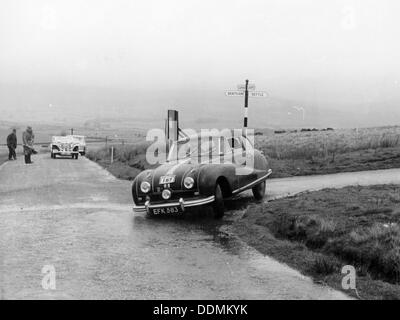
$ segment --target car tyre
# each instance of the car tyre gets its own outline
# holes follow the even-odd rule
[[[225,209],[224,204],[223,194],[221,188],[219,184],[217,184],[215,188],[215,192],[214,193],[215,199],[213,204],[214,218],[219,219],[223,217]]]
[[[258,200],[262,200],[265,194],[266,186],[266,182],[264,181],[261,183],[260,183],[252,188],[252,191],[255,199]]]

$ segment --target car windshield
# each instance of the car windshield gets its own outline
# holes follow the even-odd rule
[[[201,160],[206,158],[209,159],[215,156],[219,156],[219,138],[206,136],[208,137],[196,138],[198,137],[186,140],[182,140],[173,143],[170,149],[168,156],[168,161],[180,160],[189,158],[196,161],[201,162]]]

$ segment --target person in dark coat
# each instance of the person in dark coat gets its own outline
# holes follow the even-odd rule
[[[7,145],[9,150],[9,154],[8,159],[11,160],[16,160],[16,153],[15,151],[17,146],[17,142],[16,129],[13,129],[11,133],[7,136]]]
[[[31,157],[32,153],[36,153],[36,152],[33,147],[34,143],[34,136],[32,128],[29,125],[26,130],[23,133],[22,137],[23,141],[23,145],[25,158],[25,162],[26,164],[30,164],[34,162],[31,161]]]

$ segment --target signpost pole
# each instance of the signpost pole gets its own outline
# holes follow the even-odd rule
[[[255,91],[256,88],[254,83],[249,84],[249,80],[245,79],[245,85],[241,84],[237,85],[237,90],[231,90],[225,91],[225,95],[229,97],[240,97],[244,96],[245,100],[244,101],[244,119],[243,132],[242,132],[244,136],[247,136],[248,118],[248,106],[249,90],[250,92],[250,97],[253,98],[265,98],[267,97],[267,93],[262,91]]]
[[[244,111],[244,133],[245,137],[247,135],[248,117],[248,84],[249,80],[246,80],[245,90],[245,94]]]

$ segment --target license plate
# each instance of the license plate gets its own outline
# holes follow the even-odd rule
[[[181,213],[182,211],[181,207],[179,206],[172,206],[170,207],[154,208],[150,208],[151,212],[155,215],[166,214],[172,214]]]
[[[160,178],[160,182],[158,183],[163,184],[167,184],[174,183],[175,181],[175,176],[161,176]]]

